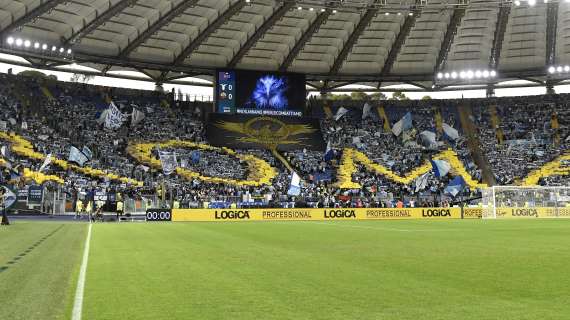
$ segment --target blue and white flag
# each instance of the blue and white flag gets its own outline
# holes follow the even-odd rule
[[[39,167],[39,172],[41,172],[50,164],[52,160],[52,156],[51,153],[49,153],[44,160],[40,168]]]
[[[89,159],[87,160],[91,160],[93,156],[92,152],[87,146],[83,146],[82,153]]]
[[[369,117],[371,116],[371,110],[372,108],[369,103],[365,103],[363,110],[362,116],[362,120],[364,120]]]
[[[449,125],[445,123],[443,123],[442,126],[443,131],[446,137],[450,140],[454,141],[458,139],[459,137],[459,135],[458,130],[455,129]]]
[[[79,166],[83,166],[85,162],[89,160],[79,149],[74,146],[71,146],[68,161],[77,163]]]
[[[335,117],[335,121],[337,121],[343,117],[343,116],[349,112],[349,110],[343,107],[342,107],[338,109],[336,114]]]
[[[445,176],[450,171],[451,167],[449,163],[443,160],[431,160],[431,162],[435,176],[439,178]]]
[[[464,180],[461,176],[458,176],[454,178],[444,190],[444,192],[453,196],[454,197],[462,191],[466,184]]]
[[[172,152],[159,151],[159,157],[162,165],[163,171],[165,175],[169,175],[175,171],[178,165],[177,163],[176,154]]]
[[[324,159],[327,163],[328,162],[332,160],[334,156],[334,149],[333,151],[332,145],[330,141],[328,141],[324,157]]]
[[[97,119],[96,122],[100,125],[105,123],[106,116],[108,111],[109,110],[105,109],[101,112],[97,114],[99,115],[96,114]]]
[[[113,129],[113,130],[118,128],[122,125],[126,118],[120,111],[117,107],[112,101],[111,103],[107,109],[105,115],[105,128],[109,129]]]
[[[392,130],[393,134],[397,136],[398,136],[404,131],[408,130],[413,127],[412,126],[412,116],[410,112],[407,112],[405,116],[401,118],[398,122],[393,125]]]
[[[422,175],[415,180],[415,191],[416,193],[420,191],[425,189],[427,186],[429,176],[429,172]]]
[[[134,107],[131,115],[131,125],[134,126],[141,122],[141,121],[145,119],[145,114]]]
[[[426,131],[422,131],[420,134],[421,141],[423,145],[429,148],[437,148],[436,135],[435,133],[431,131],[425,130]]]
[[[287,194],[293,196],[299,196],[301,191],[300,181],[301,181],[300,177],[296,174],[298,173],[293,172],[289,188]]]

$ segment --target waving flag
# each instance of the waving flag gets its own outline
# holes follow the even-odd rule
[[[137,109],[133,107],[133,110],[131,116],[131,125],[134,126],[139,123],[143,120],[145,119],[145,114]]]
[[[104,124],[107,116],[108,110],[109,109],[106,109],[102,111],[97,118],[97,120],[96,120],[99,125]]]
[[[372,108],[369,103],[365,103],[363,110],[362,116],[362,120],[364,120],[369,117],[371,116],[371,110]]]
[[[430,148],[435,146],[436,147],[437,147],[436,136],[437,135],[433,132],[425,130],[420,133],[420,137],[422,142],[426,147]]]
[[[449,139],[453,141],[457,140],[459,137],[459,135],[458,130],[455,129],[449,125],[445,123],[443,123],[442,126],[443,131],[445,135]]]
[[[87,160],[91,160],[93,155],[91,150],[86,146],[83,146],[82,153],[89,159]]]
[[[177,166],[178,166],[176,156],[177,155],[173,152],[169,152],[159,151],[159,155],[163,170],[163,171],[165,175],[169,175],[174,172]]]
[[[342,107],[338,109],[336,114],[335,117],[335,121],[337,121],[343,117],[343,116],[349,112],[349,110],[343,107]]]
[[[416,193],[420,191],[425,189],[427,186],[429,175],[429,173],[426,173],[422,175],[415,180],[415,191]]]
[[[113,102],[112,101],[105,114],[105,128],[110,129],[116,129],[120,127],[123,123],[124,122],[126,117],[121,112]]]
[[[324,159],[327,163],[328,162],[332,160],[334,156],[334,149],[333,151],[332,145],[330,141],[328,141],[324,157]]]
[[[394,125],[392,128],[392,131],[394,135],[398,136],[404,131],[408,130],[413,127],[412,126],[412,116],[410,112],[409,112],[396,123]]]
[[[451,167],[449,163],[445,161],[441,160],[431,160],[431,162],[435,176],[439,178],[445,176],[450,171]]]
[[[51,153],[49,153],[44,160],[44,161],[41,166],[39,170],[39,172],[41,172],[51,163],[52,157]]]
[[[289,188],[287,194],[293,196],[299,196],[300,194],[301,189],[300,186],[300,178],[297,173],[293,172]]]
[[[461,176],[458,176],[454,178],[444,190],[444,192],[453,196],[454,197],[462,191],[466,184],[464,180]]]
[[[78,165],[83,166],[85,162],[89,160],[86,155],[83,154],[79,149],[74,146],[71,146],[68,161],[77,163]]]

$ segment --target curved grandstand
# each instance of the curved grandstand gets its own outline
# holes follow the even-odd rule
[[[226,122],[220,127],[209,103],[169,102],[171,97],[156,93],[41,80],[19,76],[3,75],[0,82],[2,97],[2,157],[5,168],[4,180],[24,184],[43,183],[65,192],[67,203],[77,198],[88,199],[95,193],[120,193],[131,200],[167,198],[185,207],[271,206],[276,207],[307,206],[394,206],[400,200],[408,206],[435,206],[479,196],[479,188],[492,185],[536,185],[563,186],[568,184],[569,164],[569,114],[566,95],[473,100],[389,101],[368,102],[362,109],[363,101],[338,101],[331,105],[324,101],[315,101],[305,115],[318,120],[313,124],[323,138],[311,136],[299,129],[270,147],[255,139],[262,139],[266,124],[262,125],[258,134],[240,135],[241,116],[230,116],[239,123]],[[327,150],[306,146],[290,147],[295,140],[316,143],[322,138],[328,145]],[[457,176],[465,185],[458,194],[446,189]],[[299,175],[302,181],[300,192],[291,192],[291,175]],[[292,127],[289,121],[306,121],[301,118],[278,117],[276,121]],[[442,175],[436,163],[440,160],[449,166]],[[109,122],[111,111],[121,116],[116,124]],[[223,142],[218,148],[212,136],[221,135]],[[400,123],[407,118],[411,120],[403,129]],[[248,139],[254,139],[260,145],[250,145]],[[271,139],[282,139],[272,133]]]
[[[376,319],[568,319],[570,278],[556,272],[567,268],[570,257],[570,94],[562,94],[570,74],[570,0],[18,0],[0,0],[0,315],[0,319],[106,319],[313,319],[317,320]],[[442,96],[455,89],[461,98],[409,100],[401,91],[429,91]],[[199,101],[163,88],[178,86],[197,91],[210,90],[213,101]],[[541,86],[527,96],[499,97],[505,88]],[[463,99],[474,91],[484,98]],[[119,88],[128,82],[138,88]]]
[[[310,89],[323,92],[339,89],[348,84],[363,84],[369,90],[379,90],[393,84],[412,84],[411,90],[431,90],[467,88],[491,88],[506,80],[526,80],[514,86],[551,86],[562,81],[569,70],[570,56],[565,35],[570,4],[562,1],[513,1],[499,0],[445,1],[385,0],[347,1],[193,0],[98,0],[94,1],[72,0],[15,1],[7,0],[0,5],[0,35],[3,52],[21,55],[37,67],[52,68],[72,61],[94,68],[103,74],[115,70],[129,70],[142,72],[159,84],[190,76],[213,80],[213,70],[221,67],[306,73]]]
[[[166,198],[178,205],[191,207],[214,206],[393,206],[402,201],[408,206],[434,206],[479,197],[481,188],[494,185],[568,185],[569,112],[565,95],[469,100],[382,101],[332,101],[312,99],[305,105],[305,86],[322,92],[341,90],[350,83],[381,91],[392,84],[410,84],[421,90],[486,88],[489,94],[505,80],[523,79],[548,88],[564,81],[570,57],[565,35],[570,7],[569,2],[504,1],[241,1],[180,0],[8,1],[0,5],[2,52],[19,55],[38,68],[55,68],[72,62],[91,67],[103,74],[113,70],[141,71],[158,84],[194,76],[214,82],[216,104],[178,101],[168,94],[56,82],[52,80],[6,75],[1,77],[3,163],[7,167],[5,178],[26,183],[55,183],[53,190],[65,191],[68,203],[80,198],[93,200],[96,192],[126,193],[132,200]],[[247,82],[255,93],[234,103],[238,82]],[[304,116],[297,119],[270,118],[275,115]],[[293,111],[275,110],[291,103]],[[278,93],[264,94],[266,87]],[[261,104],[271,110],[256,110]]]

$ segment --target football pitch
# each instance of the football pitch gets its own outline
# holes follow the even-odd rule
[[[79,299],[82,319],[354,319],[568,319],[570,315],[570,220],[481,220],[290,222],[186,223],[104,223],[92,225],[84,290]],[[0,319],[71,319],[89,225],[84,223],[18,222],[0,229]]]

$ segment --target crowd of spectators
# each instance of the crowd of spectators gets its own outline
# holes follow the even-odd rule
[[[558,96],[547,96],[495,99],[491,101],[482,101],[474,106],[474,116],[482,148],[491,166],[492,171],[498,184],[503,185],[513,184],[518,182],[532,171],[541,167],[569,150],[570,118],[570,112],[569,105],[566,101],[567,94]],[[568,185],[568,178],[563,176],[556,176],[542,179],[541,183],[545,185]],[[553,122],[558,124],[558,128],[553,128]],[[498,127],[494,126],[498,123]]]
[[[396,103],[386,108],[387,121],[373,111],[363,120],[362,108],[351,108],[340,120],[322,118],[321,126],[325,143],[329,141],[334,149],[332,159],[325,161],[322,151],[300,150],[282,154],[304,180],[300,196],[287,195],[292,173],[268,150],[236,150],[240,153],[252,154],[267,161],[279,173],[270,185],[259,187],[235,186],[209,183],[196,179],[189,181],[175,174],[165,176],[162,172],[139,163],[127,153],[127,145],[140,141],[185,140],[207,144],[201,108],[164,107],[166,96],[156,93],[56,82],[40,84],[40,80],[0,74],[0,120],[6,126],[3,130],[17,133],[33,144],[36,151],[61,159],[67,159],[71,146],[88,147],[94,155],[85,165],[144,182],[143,187],[134,187],[121,183],[91,177],[51,165],[43,172],[64,177],[63,191],[75,199],[87,194],[86,190],[112,190],[135,198],[158,193],[167,189],[167,197],[185,207],[271,206],[278,207],[310,206],[317,207],[391,207],[401,200],[408,206],[429,206],[446,205],[456,199],[443,193],[450,177],[438,178],[430,173],[425,187],[418,190],[414,184],[403,185],[359,167],[352,180],[364,186],[357,190],[340,190],[335,187],[335,174],[344,149],[348,147],[361,151],[371,160],[384,166],[399,175],[404,175],[427,161],[435,154],[449,148],[456,151],[471,177],[482,182],[481,170],[475,164],[471,150],[467,146],[457,111],[453,104],[436,105],[425,102]],[[497,108],[505,141],[498,144],[496,129],[491,126],[489,105],[481,103],[474,108],[474,118],[482,148],[499,183],[507,185],[568,150],[568,120],[570,116],[566,103],[561,100],[543,102],[538,97],[536,103],[525,103],[521,100],[499,101]],[[207,176],[244,180],[248,174],[248,166],[234,157],[220,152],[200,150],[197,157],[195,149],[172,148],[165,150],[175,152],[180,166]],[[111,99],[125,115],[130,115],[136,108],[147,116],[136,124],[127,121],[117,130],[105,129],[99,118]],[[409,111],[413,115],[413,128],[398,136],[384,129],[384,120],[393,124]],[[2,157],[22,167],[38,171],[42,161],[31,160],[9,152]],[[436,129],[436,112],[440,113],[442,122],[458,130],[461,136],[455,140],[448,139]],[[426,145],[419,133],[426,130],[436,132],[437,144]],[[543,184],[553,185],[568,184],[566,177],[548,177],[541,180]],[[477,191],[467,188],[458,197],[477,197]],[[554,131],[551,127],[551,116],[556,113],[560,127]],[[158,157],[158,149],[153,149],[153,156]],[[1,144],[10,147],[5,140]]]

